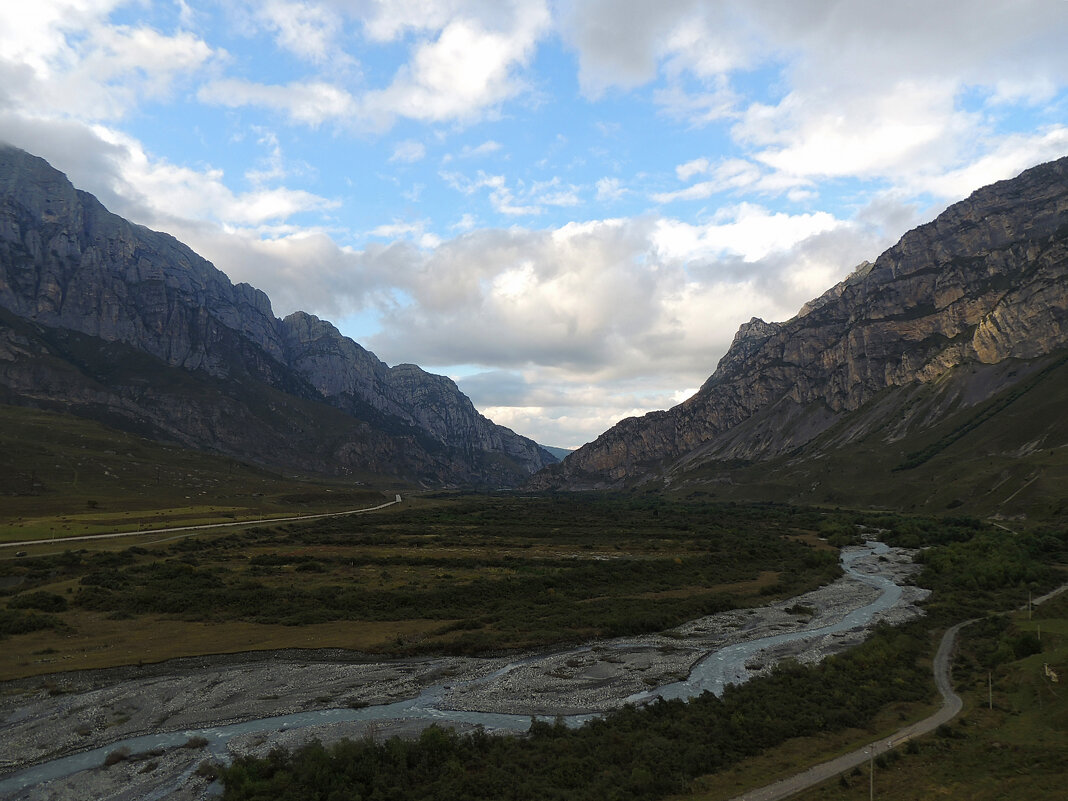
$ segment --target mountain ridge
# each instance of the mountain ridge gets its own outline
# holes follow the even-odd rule
[[[996,364],[1007,359],[1040,359],[1068,343],[1068,157],[978,190],[931,221],[909,232],[872,263],[866,263],[784,323],[767,323],[755,317],[743,325],[711,376],[693,396],[672,409],[624,420],[533,480],[532,486],[543,488],[617,487],[664,478],[709,462],[760,461],[783,456],[804,447],[855,413],[883,391],[936,382],[960,364]],[[969,400],[979,403],[1011,382],[1007,378]],[[911,417],[905,427],[922,430],[924,421]]]
[[[513,486],[555,459],[530,440],[484,418],[449,378],[429,374],[414,365],[388,366],[330,324],[302,311],[276,319],[267,294],[247,284],[233,284],[222,272],[172,236],[130,222],[109,212],[94,196],[77,189],[45,161],[13,147],[0,145],[0,306],[30,327],[5,323],[0,339],[0,383],[9,402],[63,406],[63,376],[79,410],[106,408],[108,419],[175,438],[187,445],[268,462],[274,460],[316,472],[372,471],[424,482]],[[137,376],[123,375],[124,384],[107,386],[83,370],[58,367],[74,334],[99,340],[117,352],[121,345],[159,361],[147,370],[158,378],[174,368],[199,377],[216,407],[188,392],[182,406],[136,386]],[[279,442],[275,448],[241,438],[240,417],[252,421],[258,437]],[[337,441],[309,443],[303,456],[300,440],[310,427]],[[225,427],[218,423],[223,407],[233,419]],[[50,382],[51,389],[44,398],[39,387]],[[78,342],[77,349],[91,351],[89,343]],[[301,423],[310,417],[317,418],[313,427]]]

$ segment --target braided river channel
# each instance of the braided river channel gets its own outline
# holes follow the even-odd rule
[[[363,707],[311,710],[229,724],[146,734],[112,742],[105,746],[53,759],[24,769],[0,780],[0,798],[24,798],[27,790],[41,784],[101,766],[108,755],[121,747],[134,754],[153,750],[178,748],[196,737],[207,740],[205,755],[227,763],[230,759],[229,741],[244,735],[268,735],[337,723],[368,722],[480,726],[492,732],[525,732],[536,714],[509,714],[448,708],[446,696],[460,690],[471,690],[529,666],[538,656],[515,660],[490,673],[426,687],[415,697],[400,701]],[[687,678],[618,698],[618,703],[642,704],[658,698],[688,699],[707,691],[720,695],[727,684],[744,682],[752,673],[752,664],[762,658],[757,655],[793,643],[867,628],[873,619],[902,603],[903,588],[884,573],[859,571],[854,563],[863,558],[877,557],[891,550],[882,543],[869,542],[863,547],[842,549],[841,562],[845,575],[877,590],[874,599],[831,622],[731,644],[707,652],[693,663]],[[565,724],[578,727],[599,713],[563,715]],[[636,648],[635,642],[617,640],[598,644],[602,649]],[[588,653],[593,646],[588,645],[565,652],[563,655]],[[193,767],[174,779],[179,783],[189,778]],[[166,788],[146,797],[167,797]]]

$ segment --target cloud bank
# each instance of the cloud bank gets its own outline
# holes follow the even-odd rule
[[[327,317],[390,363],[414,362],[452,375],[490,417],[548,444],[577,447],[624,416],[676,404],[708,377],[740,324],[753,316],[783,320],[912,227],[978,187],[1068,152],[1068,14],[1063,3],[1036,0],[962,7],[955,2],[665,0],[655,4],[633,0],[339,0],[150,4],[103,0],[44,0],[0,7],[0,138],[45,157],[116,212],[182,238],[232,277],[268,291],[279,315],[300,308]]]

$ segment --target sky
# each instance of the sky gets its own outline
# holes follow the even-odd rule
[[[542,444],[577,448],[623,418],[682,402],[711,375],[740,325],[752,317],[783,321],[911,229],[981,186],[1068,153],[1068,2],[1062,0],[179,0],[37,0],[0,3],[0,139],[43,157],[119,215],[179,237],[230,277],[266,291],[279,318],[300,309],[326,319],[389,364],[410,363],[453,378],[483,414]]]

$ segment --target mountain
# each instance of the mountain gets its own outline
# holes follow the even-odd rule
[[[983,188],[905,236],[873,263],[863,263],[847,279],[801,309],[795,318],[778,324],[754,318],[743,324],[712,375],[692,398],[671,409],[624,420],[533,480],[535,488],[617,487],[646,483],[732,485],[740,469],[759,465],[768,481],[771,468],[795,474],[780,493],[792,500],[803,499],[811,482],[834,485],[856,476],[824,474],[829,461],[862,448],[883,450],[888,487],[941,452],[986,438],[998,445],[973,451],[972,458],[994,458],[992,453],[1054,451],[1068,444],[1063,412],[1046,417],[1044,427],[1034,428],[1039,419],[1016,420],[1006,439],[1001,413],[1066,395],[1064,362],[1068,340],[1068,157],[1027,170],[1016,178]],[[866,462],[841,465],[845,473],[865,472]]]
[[[513,486],[556,459],[534,443],[480,415],[452,381],[407,364],[390,367],[325,321],[301,312],[277,319],[266,294],[246,284],[233,285],[223,273],[171,236],[135,225],[107,211],[91,194],[80,191],[43,160],[12,147],[0,146],[0,401],[68,411],[151,436],[264,464],[317,473],[380,476],[435,483]]]
[[[542,447],[559,460],[561,460],[573,452],[573,449],[568,449],[557,447],[543,445]]]

